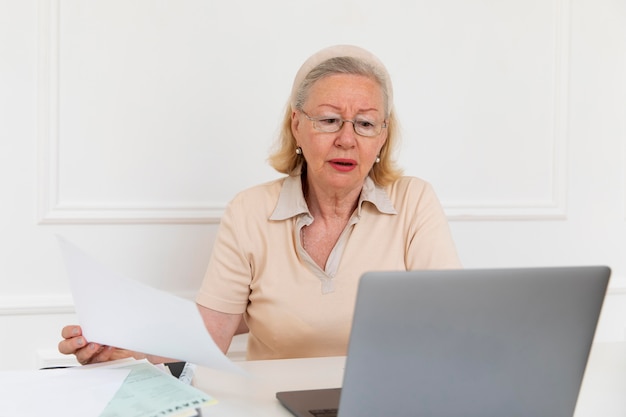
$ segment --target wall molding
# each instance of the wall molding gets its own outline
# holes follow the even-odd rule
[[[492,201],[442,201],[444,209],[449,220],[456,221],[537,220],[565,220],[567,216],[567,167],[568,123],[570,31],[570,6],[571,0],[554,0],[555,16],[553,38],[555,47],[554,52],[554,71],[551,77],[554,81],[553,100],[553,115],[552,148],[553,154],[551,179],[552,185],[552,197],[547,201],[533,201],[519,202],[510,204]]]
[[[48,315],[61,314],[76,314],[72,293],[48,294],[33,294],[4,296],[0,296],[0,316]],[[193,301],[197,293],[196,291],[187,290],[172,292],[172,294],[178,297]]]
[[[37,71],[38,85],[38,114],[37,118],[38,130],[38,193],[37,212],[39,224],[59,224],[146,223],[181,224],[190,223],[218,223],[224,212],[227,202],[219,204],[159,203],[152,203],[148,205],[134,205],[122,202],[80,203],[62,201],[60,197],[59,152],[59,115],[59,63],[60,41],[59,36],[60,0],[38,0],[38,67]]]
[[[66,294],[46,295],[34,294],[28,295],[0,296],[0,317],[7,316],[42,315],[67,314],[76,314],[71,294]],[[626,276],[620,276],[614,275],[611,279],[607,293],[607,297],[612,296],[621,296],[626,295]],[[196,293],[193,291],[185,291],[174,294],[180,297],[193,300]]]
[[[71,294],[59,294],[55,295],[26,295],[4,296],[0,297],[0,317],[5,316],[44,315],[69,314],[75,314],[75,310],[73,300]]]
[[[38,0],[38,23],[38,171],[38,188],[37,215],[39,224],[81,224],[126,223],[139,224],[146,223],[169,224],[218,224],[225,210],[227,202],[212,204],[182,202],[177,204],[156,202],[143,205],[136,205],[113,201],[94,203],[61,201],[59,166],[59,50],[60,0]],[[526,202],[509,204],[491,201],[453,202],[442,202],[448,218],[453,221],[526,220],[561,220],[566,218],[568,82],[569,78],[570,0],[555,0],[554,38],[555,48],[554,54],[553,131],[553,149],[552,196],[550,201]]]
[[[565,198],[563,188],[559,187],[554,188],[553,200],[547,203],[542,202],[522,204],[513,204],[507,205],[503,204],[487,203],[482,204],[478,203],[467,204],[458,202],[456,203],[442,202],[446,216],[451,221],[544,221],[565,220],[567,219]]]

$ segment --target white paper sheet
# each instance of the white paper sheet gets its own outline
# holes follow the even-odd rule
[[[71,369],[57,369],[37,371],[0,371],[0,417],[12,417],[16,416],[25,417],[74,417],[99,416],[122,385],[130,370],[126,369],[95,369],[88,372],[76,372]]]
[[[215,344],[205,327],[195,303],[143,284],[139,282],[121,277],[104,267],[75,246],[59,236],[58,238],[68,272],[71,288],[80,325],[87,340],[98,343],[189,362],[221,370],[243,373],[245,372],[228,359]]]

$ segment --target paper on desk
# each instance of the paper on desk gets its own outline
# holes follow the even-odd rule
[[[180,417],[186,415],[197,416],[195,410],[206,406],[216,404],[216,400],[207,394],[192,386],[184,383],[145,360],[137,360],[112,362],[94,365],[96,366],[104,365],[108,369],[123,369],[131,371],[120,388],[99,417],[143,417],[162,416]],[[80,368],[88,368],[93,365],[88,365]]]
[[[74,245],[59,236],[59,243],[65,260],[77,315],[85,337],[89,341],[188,362],[221,370],[245,373],[226,357],[213,341],[205,327],[197,307],[193,302],[129,279],[119,276],[98,263]]]
[[[130,372],[130,369],[95,369],[88,372],[75,373],[71,368],[39,371],[0,371],[0,417],[44,417],[74,417],[97,416],[102,412],[118,390]]]

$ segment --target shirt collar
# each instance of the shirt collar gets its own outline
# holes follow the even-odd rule
[[[301,176],[299,175],[289,175],[285,179],[281,190],[279,196],[277,204],[269,220],[284,220],[302,214],[310,214],[303,194]],[[398,214],[385,190],[381,187],[375,184],[369,176],[365,179],[357,208],[357,215],[360,216],[363,202],[367,201],[373,204],[379,212],[386,214]]]

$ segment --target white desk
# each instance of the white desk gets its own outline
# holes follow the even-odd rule
[[[248,378],[203,368],[197,368],[194,384],[217,399],[219,404],[202,409],[203,417],[217,416],[226,417],[270,417],[291,416],[275,398],[276,391],[337,387],[341,387],[345,362],[345,357],[322,358],[240,362],[241,367],[252,375]],[[626,342],[624,343],[601,343],[594,345],[583,382],[576,411],[574,417],[626,417]]]

